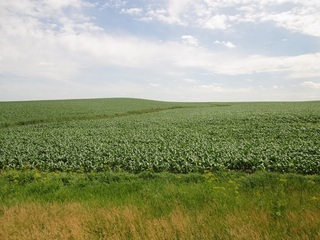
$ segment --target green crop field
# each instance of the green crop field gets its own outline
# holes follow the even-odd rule
[[[0,102],[0,239],[197,239],[320,239],[320,102],[254,103],[185,103],[163,102],[135,99],[96,99],[90,100],[37,101],[29,102]]]
[[[97,99],[93,100],[46,101],[24,102],[0,102],[0,169],[5,170],[14,169],[18,170],[35,169],[49,171],[85,172],[118,171],[137,173],[145,171],[158,172],[185,173],[224,170],[237,170],[251,172],[258,170],[312,174],[320,174],[320,102],[272,103],[180,103],[162,102],[133,99]]]

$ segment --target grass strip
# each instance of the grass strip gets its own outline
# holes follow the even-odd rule
[[[40,239],[44,238],[49,239],[318,239],[320,235],[320,176],[316,175],[308,176],[261,172],[250,174],[234,172],[225,172],[179,175],[164,173],[158,174],[147,172],[139,174],[115,173],[110,172],[81,174],[71,173],[50,173],[34,171],[5,171],[0,174],[0,239]]]

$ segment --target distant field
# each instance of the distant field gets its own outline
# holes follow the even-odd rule
[[[0,102],[0,108],[1,112],[0,117],[0,126],[2,127],[18,125],[25,125],[39,123],[55,122],[64,121],[89,119],[106,118],[122,115],[135,114],[175,107],[188,106],[188,103],[176,103],[124,98],[113,98],[108,99],[75,100],[38,101],[10,102]]]
[[[183,103],[163,102],[134,99],[97,99],[91,100],[40,101],[28,102],[0,102],[0,170],[14,169],[18,170],[33,169],[52,171],[85,172],[110,170],[137,173],[145,171],[158,172],[185,173],[224,170],[237,170],[251,172],[258,170],[312,174],[320,174],[320,102],[264,103]]]

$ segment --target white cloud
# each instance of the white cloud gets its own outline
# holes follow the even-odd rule
[[[197,80],[188,78],[186,78],[182,80],[187,83],[190,83],[194,84],[198,82]]]
[[[199,85],[195,87],[208,91],[213,92],[222,92],[226,91],[221,84],[210,84],[208,85]]]
[[[297,7],[285,12],[273,13],[265,13],[260,16],[260,21],[268,21],[275,22],[277,26],[285,28],[296,32],[300,32],[309,35],[316,36],[320,37],[320,30],[319,28],[320,24],[320,14],[319,16],[320,7],[305,7],[307,6],[299,8]]]
[[[217,44],[221,44],[225,46],[225,47],[232,48],[236,48],[236,46],[232,43],[229,41],[220,41],[216,40],[215,43]]]
[[[251,87],[243,87],[237,88],[224,86],[223,84],[213,83],[209,84],[205,84],[194,86],[194,90],[197,91],[201,92],[202,94],[211,93],[230,94],[246,94],[251,93],[255,90]]]
[[[198,47],[199,45],[199,40],[196,38],[190,35],[183,35],[182,37],[181,35],[181,40],[183,44],[186,44],[192,46]]]
[[[149,85],[153,87],[159,87],[160,85],[156,83],[150,83]]]
[[[90,4],[77,0],[55,1],[26,1],[19,0],[15,1],[1,1],[0,6],[0,37],[1,41],[0,48],[4,62],[0,67],[0,72],[7,73],[11,73],[25,77],[49,78],[54,79],[68,79],[75,74],[79,65],[79,60],[73,59],[78,56],[71,56],[70,52],[66,50],[65,44],[61,41],[64,37],[71,36],[75,36],[80,33],[86,32],[98,33],[101,29],[90,22],[90,19],[81,13],[81,9],[85,7],[91,7]]]
[[[127,9],[123,9],[122,8],[121,13],[125,14],[134,15],[138,15],[142,14],[143,10],[140,8],[131,8]]]
[[[300,84],[300,85],[304,87],[310,88],[318,90],[320,90],[320,82],[318,83],[316,83],[311,81],[307,81]]]
[[[170,24],[187,25],[189,20],[185,19],[187,16],[186,12],[189,12],[190,4],[194,1],[190,0],[180,0],[178,1],[166,0],[162,6],[160,3],[160,7],[149,6],[148,8],[152,8],[151,9],[147,14],[147,19],[151,20],[155,20]],[[159,4],[158,2],[157,5]]]
[[[154,20],[166,23],[167,24],[168,24],[187,25],[185,21],[182,20],[179,16],[171,15],[170,14],[167,9],[158,9],[154,10],[151,10],[146,13],[146,15],[141,18],[141,20],[146,21],[154,21]]]
[[[215,73],[230,75],[252,74],[259,73],[280,73],[284,74],[289,78],[301,78],[320,77],[320,67],[318,63],[320,62],[320,54],[309,54],[301,55],[290,57],[285,56],[273,57],[264,56],[260,55],[240,56],[223,56],[215,58],[214,56],[207,56],[207,59],[213,59],[207,63],[202,62],[205,68],[210,70]]]
[[[232,43],[228,41],[229,42],[225,42],[223,43],[226,47],[231,48],[235,48],[236,46]]]
[[[228,18],[226,15],[222,14],[223,15],[216,15],[212,16],[208,19],[200,19],[197,21],[199,25],[203,28],[214,30],[218,29],[219,30],[224,30],[230,27],[231,25],[227,22],[229,22]]]
[[[227,30],[240,23],[244,23],[252,22],[256,23],[263,22],[271,22],[279,27],[313,36],[320,36],[320,8],[320,4],[318,0],[303,1],[295,0],[218,0],[214,1],[202,0],[190,1],[192,0],[167,0],[157,2],[157,4],[149,4],[146,6],[147,14],[141,18],[150,21],[154,20],[163,22],[167,24],[175,24],[196,27],[213,30]]]
[[[54,66],[54,63],[50,62],[39,62],[38,65],[41,66],[48,66],[46,67]]]
[[[184,91],[209,98],[211,93],[215,93],[224,98],[223,93],[239,93],[246,97],[246,93],[252,93],[253,89],[249,87],[242,87],[238,88],[201,81],[201,74],[217,74],[230,76],[245,75],[260,73],[272,73],[281,75],[288,79],[320,78],[320,53],[313,53],[295,56],[278,56],[250,55],[240,54],[235,51],[217,52],[201,47],[198,39],[191,35],[183,35],[178,42],[152,40],[125,34],[108,34],[100,27],[95,24],[93,19],[85,15],[85,9],[93,6],[81,0],[45,1],[16,1],[0,1],[0,81],[5,83],[8,75],[21,79],[19,84],[11,85],[11,92],[9,88],[10,82],[1,85],[1,94],[14,92],[13,88],[21,90],[21,97],[24,88],[31,92],[32,87],[26,87],[28,80],[38,81],[35,88],[44,93],[40,97],[46,96],[44,82],[50,82],[49,86],[62,85],[52,88],[58,91],[66,87],[78,88],[81,96],[85,96],[86,86],[77,83],[83,76],[83,72],[90,79],[92,69],[99,68],[106,69],[115,67],[119,69],[128,86],[133,86],[125,93],[139,94],[147,90],[154,89],[172,91],[172,96],[177,93],[177,88],[166,89],[160,76],[164,76],[173,81],[177,79],[188,86]],[[107,1],[109,7],[113,6],[127,14],[134,14],[154,20],[165,22],[169,24],[192,25],[203,28],[218,29],[228,29],[235,22],[244,18],[241,14],[236,19],[226,15],[214,15],[217,10],[236,1],[199,1],[168,2],[168,4],[154,9],[124,8],[126,1]],[[301,86],[308,87],[312,89],[319,89],[319,83],[306,80]],[[130,79],[145,77],[148,87],[139,87],[138,80],[133,80],[130,85]],[[229,48],[235,48],[235,44],[229,41],[217,41],[215,42]],[[120,93],[122,87],[109,84],[104,85],[105,89],[115,88],[115,92]],[[110,91],[103,91],[98,87],[91,87],[92,91],[104,94],[115,94]],[[263,19],[260,21],[274,21],[266,17],[255,16],[254,12],[250,12],[250,17]],[[140,75],[126,73],[129,69],[141,70]],[[261,6],[266,6],[268,1],[262,1]],[[61,98],[65,98],[67,93],[60,93]],[[212,16],[220,16],[214,21]],[[248,4],[239,0],[239,4]],[[261,4],[257,1],[252,0],[257,5]],[[250,78],[254,83],[254,77],[246,76]],[[278,19],[277,22],[286,22]],[[252,82],[247,81],[246,86]],[[54,98],[54,92],[50,97]],[[198,13],[193,11],[199,9]]]
[[[55,10],[60,14],[54,15],[52,10],[46,10],[52,21],[43,20],[35,10],[42,6],[40,2],[29,2],[25,7],[28,15],[22,15],[20,7],[7,5],[2,10],[0,37],[1,41],[0,50],[2,58],[2,63],[0,67],[0,72],[13,73],[17,75],[43,78],[70,79],[79,73],[80,69],[85,69],[95,65],[102,66],[111,66],[137,68],[161,68],[169,72],[190,68],[197,68],[212,73],[229,75],[283,72],[293,78],[320,77],[320,54],[309,54],[291,57],[268,57],[260,55],[245,56],[230,55],[214,52],[204,48],[194,48],[199,45],[198,39],[190,35],[183,35],[181,39],[182,43],[152,41],[125,35],[107,35],[88,18],[82,14],[80,6],[82,6],[80,1],[70,0],[69,8],[76,14],[69,15],[70,9],[64,12],[64,6]],[[234,49],[234,44],[228,41],[215,42]],[[76,7],[72,8],[74,2]]]
[[[127,5],[127,1],[121,0],[106,0],[104,4],[100,7],[100,9],[109,8],[121,8]]]

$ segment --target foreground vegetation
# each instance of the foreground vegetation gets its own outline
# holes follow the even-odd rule
[[[122,171],[137,173],[145,171],[158,172],[185,173],[226,170],[237,170],[250,172],[259,171],[286,172],[306,174],[320,174],[320,102],[280,103],[172,103],[127,99],[101,99],[99,100],[82,100],[64,101],[0,103],[1,120],[0,137],[0,169],[30,170],[35,169],[43,171],[83,172]],[[24,110],[20,113],[21,105]]]
[[[307,176],[261,172],[249,175],[237,172],[224,172],[184,175],[163,173],[159,174],[144,172],[139,174],[115,173],[95,173],[88,174],[66,173],[49,173],[34,171],[7,171],[0,174],[0,239],[190,239],[320,239],[320,176]]]

